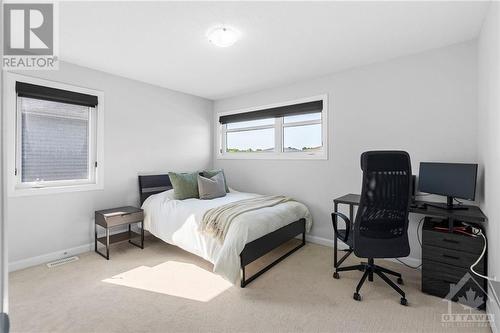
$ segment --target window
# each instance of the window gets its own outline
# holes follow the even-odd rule
[[[102,103],[102,93],[90,90],[22,76],[10,73],[6,81],[9,88],[7,103],[8,121],[16,131],[7,136],[6,142],[9,159],[8,168],[13,175],[13,179],[8,179],[9,195],[39,194],[102,188],[102,108],[98,103]]]
[[[265,119],[230,123],[226,125],[226,152],[236,153],[241,152],[255,153],[256,152],[273,152],[275,145],[275,138],[274,119]]]
[[[322,96],[303,100],[275,105],[263,108],[246,110],[242,112],[230,112],[217,115],[217,126],[219,135],[217,136],[218,158],[251,158],[278,159],[282,158],[297,159],[326,159],[327,155],[326,138],[327,128],[326,96]]]
[[[285,116],[283,119],[283,152],[321,152],[323,148],[322,139],[321,116],[321,112],[311,114],[292,116]]]
[[[20,158],[18,170],[21,185],[36,186],[50,185],[50,183],[67,181],[76,182],[93,182],[96,158],[93,153],[91,145],[93,133],[95,126],[95,108],[23,97],[18,97],[20,110],[20,139],[18,151]]]

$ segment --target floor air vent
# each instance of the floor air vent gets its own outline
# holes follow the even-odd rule
[[[60,259],[57,260],[46,264],[50,268],[56,267],[62,265],[79,260],[79,257],[75,256],[71,256],[73,257],[68,257]]]

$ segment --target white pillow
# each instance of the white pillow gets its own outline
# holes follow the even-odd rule
[[[175,200],[175,194],[174,189],[169,189],[171,190],[168,190],[162,193],[164,197],[164,198],[168,199]]]

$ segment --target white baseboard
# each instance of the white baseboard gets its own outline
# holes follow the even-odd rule
[[[486,311],[487,313],[492,315],[493,319],[493,321],[490,325],[490,327],[493,333],[500,333],[500,329],[499,324],[495,319],[500,318],[500,308],[498,304],[494,301],[492,301],[489,296],[486,306]]]
[[[491,281],[488,281],[488,286],[487,290],[488,294],[488,298],[486,306],[486,312],[492,315],[494,321],[490,325],[491,329],[493,333],[500,333],[500,326],[499,322],[500,318],[500,303],[499,296],[493,286]]]
[[[324,246],[333,247],[333,240],[317,236],[309,235],[306,234],[306,241],[316,244],[322,245]],[[404,258],[399,258],[401,261],[411,266],[416,267],[420,265],[422,260],[410,257],[406,257]],[[346,244],[342,242],[338,242],[338,249],[340,250],[347,249],[347,245]],[[401,264],[400,262],[395,259],[388,259],[390,258],[384,260],[387,260]]]
[[[333,241],[334,240],[321,237],[306,234],[306,241],[309,242],[320,245],[331,247],[333,247]],[[338,244],[338,248],[340,249],[347,248],[347,244],[346,246],[343,242],[339,242]]]
[[[94,245],[94,232],[92,228],[92,234],[90,238],[89,236],[90,243],[67,249],[63,249],[53,252],[34,257],[23,259],[9,263],[9,272],[11,272],[38,265],[43,264],[59,259],[68,257],[87,252],[93,251]],[[122,227],[114,228],[110,235],[122,232],[127,230],[126,226]],[[145,235],[149,234],[145,230]],[[100,237],[104,235],[99,235]]]
[[[95,244],[91,243],[72,248],[58,251],[38,256],[20,260],[9,263],[9,272],[11,272],[38,265],[46,263],[55,260],[79,254],[91,251],[94,245]]]
[[[55,260],[91,251],[93,247],[93,243],[87,244],[68,249],[58,251],[54,252],[9,263],[9,272],[11,272],[42,264]],[[333,240],[317,236],[310,235],[306,235],[306,241],[316,244],[331,247],[333,247]],[[407,257],[407,258],[399,259],[412,266],[416,266],[420,265],[421,261],[415,258]],[[346,249],[347,245],[342,242],[338,242],[338,250]],[[396,259],[386,259],[391,261],[398,262]],[[298,236],[299,239],[302,236]]]

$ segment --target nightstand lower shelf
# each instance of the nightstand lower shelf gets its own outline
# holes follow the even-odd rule
[[[96,229],[95,244],[95,252],[108,260],[109,260],[109,248],[111,244],[127,241],[131,244],[144,250],[144,233],[143,222],[138,222],[141,224],[140,233],[131,230],[131,226],[129,223],[129,230],[111,235],[110,232],[110,228],[105,228],[106,232],[106,236],[97,237],[97,231]],[[98,248],[98,243],[105,245],[106,253],[102,253]],[[139,237],[140,243],[137,243],[132,240]]]
[[[115,234],[109,236],[109,244],[120,243],[118,242],[129,241],[136,237],[141,238],[141,234],[133,231],[130,232],[130,233],[127,231]],[[106,245],[106,236],[101,237],[97,238],[97,241],[104,245]],[[143,247],[141,244],[137,244],[132,242],[130,243],[133,244],[137,246],[142,248]]]

